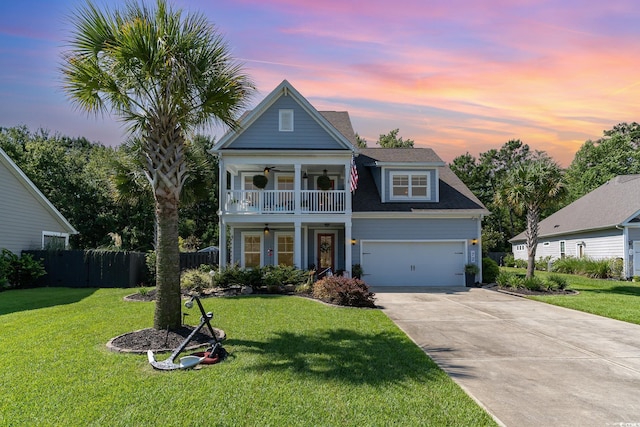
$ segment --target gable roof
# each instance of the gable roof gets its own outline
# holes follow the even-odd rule
[[[622,225],[634,219],[640,212],[640,175],[620,175],[610,180],[606,183],[543,220],[539,224],[539,237],[546,237],[586,231],[610,228]],[[525,233],[523,232],[509,240],[514,241],[525,240]]]
[[[356,165],[359,176],[358,187],[353,196],[352,208],[354,212],[391,212],[450,211],[454,210],[477,214],[487,215],[491,214],[480,201],[437,155],[432,149],[426,148],[361,148],[356,159]],[[440,196],[438,202],[416,202],[410,203],[404,202],[396,203],[392,202],[382,203],[372,172],[373,167],[399,164],[414,166],[438,166],[439,178],[439,192]]]
[[[233,130],[228,131],[213,147],[212,151],[231,148],[232,143],[254,122],[263,114],[280,98],[284,96],[289,96],[325,130],[343,149],[354,151],[355,136],[347,112],[326,112],[322,114],[313,107],[287,80],[284,80],[252,110],[243,114],[239,120],[239,129],[235,131]]]
[[[42,204],[43,207],[65,228],[71,234],[78,234],[78,232],[68,221],[55,207],[41,192],[19,167],[15,164],[5,151],[0,148],[0,164],[3,164],[16,178],[31,195]]]

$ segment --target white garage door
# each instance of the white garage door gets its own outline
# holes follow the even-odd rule
[[[464,242],[434,242],[412,241],[363,241],[361,262],[364,273],[363,280],[371,286],[464,286],[464,267],[465,261],[464,250],[465,246]]]

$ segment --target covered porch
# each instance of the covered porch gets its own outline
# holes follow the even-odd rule
[[[285,265],[314,270],[319,273],[330,272],[350,276],[352,260],[352,242],[350,221],[334,218],[325,222],[305,221],[284,221],[271,218],[270,222],[260,223],[243,221],[244,218],[222,218],[220,230],[220,268],[236,264],[243,268],[252,268],[273,265]]]

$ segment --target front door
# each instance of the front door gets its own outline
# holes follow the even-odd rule
[[[318,273],[322,273],[329,268],[333,271],[335,270],[334,260],[335,258],[335,234],[329,233],[319,233],[317,243],[318,265]]]

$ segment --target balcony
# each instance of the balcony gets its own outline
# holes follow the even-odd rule
[[[257,214],[310,214],[345,213],[347,192],[343,190],[302,190],[298,193],[292,190],[227,190],[224,213]]]

